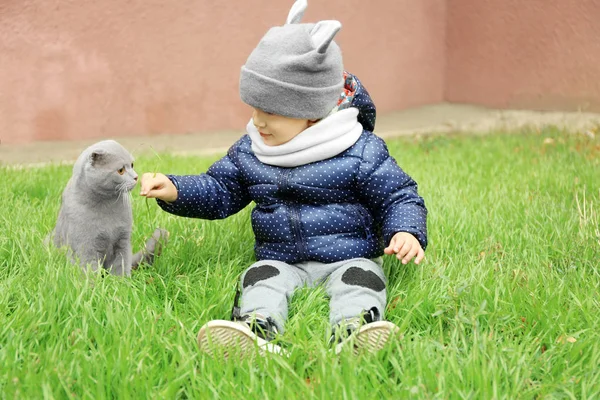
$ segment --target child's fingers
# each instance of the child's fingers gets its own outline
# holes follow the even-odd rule
[[[384,253],[389,255],[394,254],[393,247],[395,243],[395,239],[392,239],[389,245],[389,246],[384,249]]]
[[[397,258],[400,260],[402,260],[408,253],[411,249],[413,247],[411,242],[410,241],[406,241],[402,247],[401,247],[397,253]]]
[[[152,173],[145,173],[142,178],[141,185],[140,195],[147,196],[148,193],[160,188],[164,186],[159,178],[155,178]]]
[[[419,250],[417,254],[417,256],[415,260],[415,264],[419,264],[424,258],[425,254],[423,249],[421,248],[419,248]]]
[[[403,264],[406,264],[411,260],[418,254],[419,250],[420,249],[416,246],[413,246],[410,251],[406,254],[402,261]]]
[[[152,190],[144,192],[143,190],[140,194],[145,197],[148,198],[155,198],[159,196],[159,195],[157,190]]]
[[[394,252],[394,248],[396,245],[396,236],[392,237],[388,246],[384,249],[384,253],[390,255],[396,253]]]
[[[389,247],[392,247],[393,253],[399,253],[403,247],[404,245],[405,247],[406,241],[403,239],[396,239],[394,245]]]
[[[160,184],[156,186],[145,195],[147,198],[151,198],[168,199],[169,197],[169,193],[167,188]]]
[[[152,188],[152,183],[153,179],[152,174],[148,173],[144,173],[142,176],[140,186],[140,195],[146,195]]]
[[[155,185],[146,184],[146,185],[141,186],[140,193],[140,195],[148,197],[150,197],[149,194],[153,192],[156,187]]]

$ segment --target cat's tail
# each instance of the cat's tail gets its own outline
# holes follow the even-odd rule
[[[143,250],[142,250],[132,255],[132,269],[135,270],[143,263],[150,265],[153,265],[155,257],[160,255],[163,248],[168,242],[169,232],[161,228],[157,228],[152,235],[146,242]]]

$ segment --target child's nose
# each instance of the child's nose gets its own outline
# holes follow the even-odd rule
[[[253,119],[253,124],[258,128],[263,128],[266,126],[266,122],[261,118],[260,119],[259,113],[255,110],[252,117]]]

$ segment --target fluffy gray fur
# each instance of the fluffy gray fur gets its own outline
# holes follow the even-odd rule
[[[158,228],[146,243],[144,250],[132,255],[131,234],[133,220],[130,193],[136,185],[138,177],[133,167],[134,158],[125,148],[115,141],[107,140],[96,143],[84,150],[75,163],[72,176],[62,194],[62,202],[52,240],[57,247],[65,246],[69,249],[74,262],[78,262],[84,268],[90,268],[95,271],[99,268],[103,268],[115,275],[128,276],[141,262],[152,263],[155,255],[160,251],[160,247],[166,240],[169,233]]]

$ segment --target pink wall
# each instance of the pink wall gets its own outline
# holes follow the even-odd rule
[[[247,107],[239,100],[238,89],[239,69],[264,32],[272,25],[284,23],[291,1],[251,0],[210,1],[116,0],[10,0],[0,2],[0,142],[19,143],[39,140],[129,136],[164,133],[180,134],[219,129],[242,129],[250,115]],[[304,20],[339,19],[344,26],[337,38],[344,52],[346,68],[359,76],[366,84],[382,112],[442,101],[444,88],[445,16],[445,0],[380,0],[376,2],[357,0],[312,0]]]
[[[507,108],[526,108],[546,110],[554,109],[600,111],[600,0],[448,0],[447,65],[445,84],[445,100],[452,102],[476,103],[488,106]]]
[[[242,129],[250,114],[238,96],[239,68],[268,27],[283,23],[293,0],[170,1],[154,0],[9,0],[0,2],[0,143],[15,143],[52,139],[94,138],[169,133],[179,134],[225,129]],[[361,0],[311,0],[305,21],[337,18],[345,25],[337,38],[343,50],[347,69],[360,76],[382,112],[444,101],[481,104],[493,107],[600,111],[600,0],[379,0],[375,3]]]

